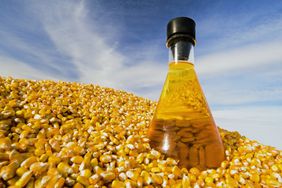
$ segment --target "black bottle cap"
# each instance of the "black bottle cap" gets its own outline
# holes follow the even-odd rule
[[[167,47],[171,47],[169,46],[176,40],[187,40],[191,41],[194,46],[196,42],[195,37],[195,28],[196,24],[193,19],[186,17],[178,17],[169,21],[168,25],[167,26]]]

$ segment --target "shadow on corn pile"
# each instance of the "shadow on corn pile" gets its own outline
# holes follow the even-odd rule
[[[115,188],[130,187],[213,187],[282,187],[281,175],[282,169],[282,152],[270,146],[266,146],[242,136],[237,132],[230,132],[223,129],[219,129],[225,147],[226,159],[219,168],[202,171],[196,168],[189,169],[184,168],[180,169],[174,159],[166,157],[149,146],[147,135],[147,129],[157,103],[123,91],[91,85],[63,82],[23,80],[0,77],[0,187],[77,187],[111,187]]]

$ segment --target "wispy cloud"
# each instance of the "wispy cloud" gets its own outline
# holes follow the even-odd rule
[[[45,72],[34,68],[22,62],[15,59],[13,59],[9,57],[5,57],[0,55],[0,59],[1,75],[2,76],[8,77],[11,76],[15,78],[37,79],[41,78],[42,79],[46,79],[53,80],[54,78],[50,74],[46,74]]]
[[[229,72],[236,71],[244,69],[255,68],[260,66],[274,63],[278,63],[281,61],[282,57],[281,49],[282,45],[281,46],[281,41],[275,41],[268,42],[263,42],[245,46],[240,47],[233,49],[215,53],[199,58],[199,63],[198,67],[199,73],[206,76],[212,74],[216,74],[224,72]]]
[[[23,66],[28,67],[32,67],[32,70],[34,70],[34,74],[29,75],[22,78],[28,78],[32,77],[35,79],[44,79],[51,78],[55,80],[61,79],[62,80],[74,80],[67,78],[69,73],[74,73],[75,66],[74,68],[67,58],[63,57],[56,53],[56,49],[46,44],[46,39],[42,38],[41,40],[45,40],[40,42],[30,39],[28,35],[25,36],[25,33],[18,32],[15,30],[0,30],[1,43],[0,54],[2,58],[1,64],[5,64],[5,66],[10,66],[10,61],[3,61],[9,59],[15,59],[14,63],[19,64],[19,65],[14,67],[14,69],[18,69]],[[17,70],[8,72],[16,77],[20,77],[20,75],[16,74]],[[8,69],[0,69],[1,73],[7,73]],[[37,74],[37,72],[41,72],[45,74]],[[24,26],[20,23],[22,30]],[[20,71],[25,72],[25,68]],[[24,27],[28,28],[29,24]],[[64,66],[63,70],[60,65]],[[38,33],[32,33],[34,35]]]
[[[96,14],[96,9],[100,8],[99,6],[90,8],[86,6],[86,1],[67,1],[39,3],[35,1],[32,4],[25,7],[33,19],[31,25],[37,24],[41,29],[41,35],[48,41],[48,46],[43,46],[37,45],[35,41],[26,40],[15,32],[3,31],[0,34],[3,39],[4,47],[20,53],[24,58],[14,54],[7,54],[2,56],[2,63],[10,67],[25,67],[22,71],[29,74],[18,74],[19,71],[15,71],[7,68],[0,72],[5,75],[13,75],[16,77],[30,78],[30,74],[33,78],[38,79],[68,80],[81,82],[98,84],[104,86],[116,88],[134,92],[138,91],[146,97],[152,97],[155,93],[151,95],[141,91],[141,88],[148,90],[153,87],[162,84],[167,67],[154,61],[157,57],[155,52],[159,51],[158,46],[154,45],[146,46],[138,45],[139,50],[133,48],[129,49],[128,54],[119,49],[118,41],[119,33],[119,26],[112,20],[101,20],[100,15]],[[21,23],[19,26],[29,28],[28,22],[25,26]],[[11,55],[10,59],[14,59],[13,63],[6,59]],[[42,72],[45,74],[37,74],[37,72]],[[76,76],[73,79],[72,75]]]
[[[259,16],[252,12],[245,21],[240,22],[236,22],[235,26],[230,26],[228,32],[220,30],[227,25],[229,25],[235,21],[222,18],[220,23],[217,23],[212,32],[215,35],[222,32],[222,38],[214,37],[217,39],[205,54],[201,54],[196,60],[196,69],[203,84],[208,99],[211,104],[215,106],[226,105],[261,105],[270,104],[281,105],[282,80],[279,76],[282,70],[282,64],[281,66],[282,56],[281,50],[282,37],[277,34],[282,32],[282,22],[279,14],[276,18],[268,17],[254,22]],[[241,27],[237,26],[241,23]],[[206,23],[213,23],[211,21]]]
[[[115,44],[113,44],[115,33],[112,35],[99,32],[105,23],[101,24],[100,22],[96,23],[95,20],[89,20],[88,11],[83,0],[78,4],[70,1],[57,3],[50,11],[43,11],[39,18],[46,32],[58,51],[65,56],[70,58],[71,62],[75,65],[79,74],[79,81],[84,82],[93,82],[102,85],[121,89],[134,90],[139,88],[137,87],[149,87],[160,83],[162,78],[160,77],[156,79],[155,72],[166,72],[163,68],[149,59],[149,53],[137,62],[134,62],[134,58],[132,58],[126,54],[121,53]],[[45,6],[38,6],[39,10]],[[90,23],[95,26],[90,27]],[[111,24],[115,25],[115,23],[106,23]]]

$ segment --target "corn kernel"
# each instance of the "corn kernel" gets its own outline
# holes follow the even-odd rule
[[[75,183],[76,184],[72,187],[75,188],[84,188],[84,186],[80,183],[79,182]]]
[[[102,172],[101,175],[102,176],[104,181],[107,182],[109,182],[115,179],[116,176],[115,175],[113,172]]]
[[[92,175],[89,179],[89,183],[93,185],[99,183],[97,182],[101,179],[99,175],[97,174]]]
[[[156,174],[152,174],[152,183],[157,184],[155,185],[159,185],[162,184],[163,180],[162,180],[161,176],[160,176]]]
[[[78,176],[77,178],[77,182],[78,182],[83,185],[86,186],[90,185],[89,184],[89,181],[87,177],[82,176]]]
[[[30,170],[32,171],[34,175],[39,176],[43,174],[43,173],[47,171],[48,167],[48,164],[46,163],[40,162],[36,162],[34,163],[30,166]]]
[[[121,181],[115,180],[113,181],[111,186],[113,187],[111,188],[125,188],[126,186],[124,185],[126,184]]]
[[[277,165],[272,165],[271,168],[272,171],[277,172],[279,171],[279,169]]]
[[[65,180],[62,176],[60,179],[59,177],[59,179],[56,183],[54,187],[55,188],[62,188],[64,186]]]
[[[256,183],[258,183],[260,181],[260,177],[258,173],[252,173],[250,177],[250,181],[251,180]]]
[[[172,169],[172,173],[176,176],[174,177],[180,177],[181,175],[181,171],[178,166],[174,166]]]
[[[205,180],[206,184],[209,185],[213,183],[214,179],[211,177],[206,177]]]
[[[111,162],[111,156],[109,155],[103,155],[100,157],[100,161],[104,163],[108,163]]]
[[[1,177],[5,180],[11,179],[12,178],[16,175],[16,171],[19,166],[18,162],[15,161],[13,162],[8,165],[1,168],[0,177]]]
[[[189,172],[194,175],[196,176],[200,175],[200,170],[198,168],[194,167],[190,169]]]
[[[71,160],[73,163],[80,164],[83,162],[83,157],[79,156],[75,156],[71,158]]]
[[[190,181],[188,176],[184,175],[182,179],[182,188],[189,188],[191,186]]]
[[[91,159],[90,163],[92,167],[94,167],[98,165],[98,161],[97,158],[92,158],[94,159]]]
[[[71,174],[73,171],[71,167],[66,163],[64,162],[60,162],[62,163],[59,163],[57,167],[59,172],[63,175],[66,176],[69,174]]]
[[[89,169],[84,169],[86,170],[82,170],[80,174],[82,174],[80,175],[88,178],[91,176],[91,170]]]

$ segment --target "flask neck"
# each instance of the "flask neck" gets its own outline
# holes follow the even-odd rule
[[[169,62],[188,62],[194,64],[194,46],[192,43],[192,42],[184,40],[180,40],[170,45],[169,50]]]

